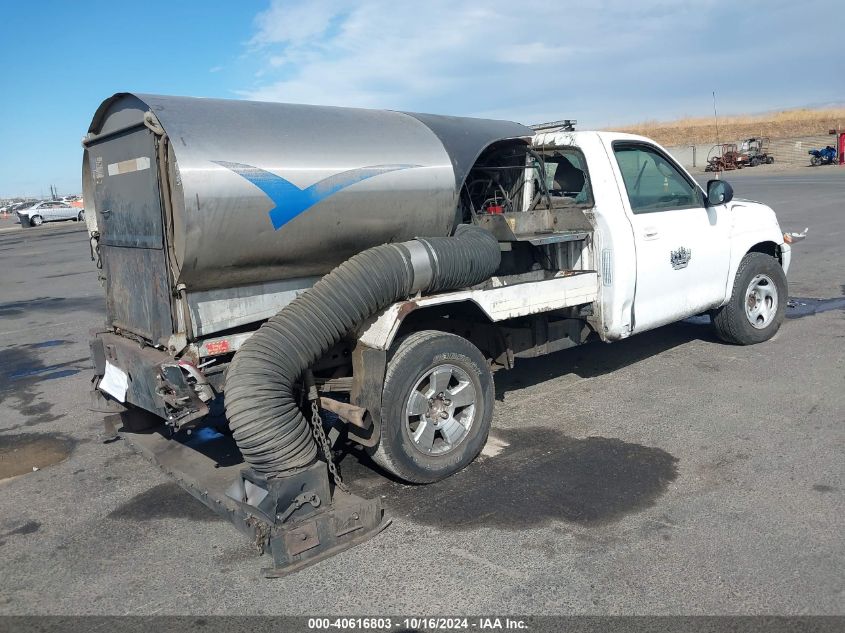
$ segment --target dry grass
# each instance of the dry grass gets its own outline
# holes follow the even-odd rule
[[[845,107],[831,109],[798,109],[758,115],[747,115],[719,117],[718,125],[720,141],[725,142],[735,141],[754,136],[767,136],[771,138],[788,138],[826,134],[829,129],[840,128],[845,129]],[[716,135],[713,117],[708,118],[684,118],[669,122],[650,121],[614,129],[613,130],[647,136],[665,146],[716,143]]]

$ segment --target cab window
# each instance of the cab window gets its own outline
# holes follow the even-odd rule
[[[618,143],[614,145],[614,151],[627,192],[633,214],[648,213],[702,207],[702,199],[698,188],[693,184],[662,154],[654,148],[646,145]]]

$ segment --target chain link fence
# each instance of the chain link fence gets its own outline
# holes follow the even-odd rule
[[[769,154],[773,156],[776,164],[784,164],[794,166],[809,165],[810,157],[808,152],[813,149],[821,149],[828,145],[836,146],[836,135],[828,134],[820,134],[809,136],[780,139],[771,139],[769,143]],[[688,169],[703,170],[707,163],[707,156],[718,155],[719,149],[712,144],[698,144],[666,147],[675,159]],[[736,143],[738,148],[741,144],[741,140],[726,140],[727,143]]]

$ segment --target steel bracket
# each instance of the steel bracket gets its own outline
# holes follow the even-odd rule
[[[250,469],[242,470],[240,479],[230,489],[227,494],[252,512],[257,518],[268,526],[264,548],[273,558],[273,566],[261,570],[266,577],[281,577],[322,560],[368,539],[386,527],[381,499],[364,499],[332,487],[326,464],[320,460],[308,467],[298,470],[287,476],[268,479]]]

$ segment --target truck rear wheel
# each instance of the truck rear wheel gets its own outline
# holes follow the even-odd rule
[[[394,475],[410,483],[429,483],[441,480],[466,467],[480,452],[487,439],[492,419],[494,399],[493,377],[485,358],[478,348],[462,337],[437,331],[421,331],[409,335],[396,348],[388,365],[383,392],[382,423],[380,443],[370,454],[375,462]]]
[[[774,257],[761,253],[753,252],[745,255],[741,261],[736,274],[732,295],[728,303],[717,310],[712,319],[717,334],[723,341],[743,345],[747,345],[763,342],[773,337],[779,329],[784,319],[788,288],[786,277],[781,266]]]

